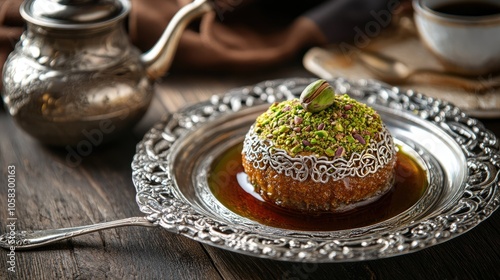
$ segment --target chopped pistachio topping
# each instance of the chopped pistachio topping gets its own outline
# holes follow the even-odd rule
[[[318,156],[326,156],[330,158],[343,157],[349,158],[353,153],[362,151],[373,141],[380,141],[379,134],[383,129],[383,125],[380,116],[370,107],[351,98],[347,95],[335,95],[335,101],[330,107],[315,113],[307,112],[298,99],[289,100],[272,104],[269,109],[257,118],[254,129],[260,138],[270,140],[276,148],[283,149],[293,156],[300,154],[314,154]]]

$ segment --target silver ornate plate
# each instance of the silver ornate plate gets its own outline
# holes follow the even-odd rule
[[[193,105],[167,117],[151,129],[137,147],[137,152],[132,163],[133,179],[137,192],[136,199],[141,211],[164,228],[203,243],[236,252],[259,257],[289,261],[316,262],[334,262],[364,260],[388,257],[409,253],[441,243],[468,231],[492,214],[499,206],[500,194],[498,190],[500,161],[499,144],[496,137],[479,122],[463,113],[460,109],[448,103],[428,97],[412,91],[405,91],[372,81],[362,80],[353,82],[340,78],[329,81],[339,93],[345,93],[374,107],[379,113],[400,147],[410,154],[426,169],[429,186],[420,200],[407,210],[394,217],[366,227],[335,231],[303,231],[282,229],[265,225],[235,214],[222,205],[209,190],[207,177],[214,160],[231,146],[241,142],[246,132],[257,116],[265,110],[270,103],[298,96],[311,79],[295,78],[282,80],[267,81],[256,85],[235,89],[221,96],[214,96],[208,101]]]

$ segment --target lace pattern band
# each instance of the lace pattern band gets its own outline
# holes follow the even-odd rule
[[[291,156],[284,150],[273,147],[272,141],[260,139],[255,133],[252,126],[246,136],[243,144],[243,148],[242,152],[248,161],[252,163],[254,168],[262,170],[269,166],[274,169],[277,173],[285,175],[301,182],[306,181],[309,177],[315,182],[327,183],[330,180],[340,180],[344,178],[353,176],[364,177],[375,172],[392,160],[396,152],[392,138],[389,132],[385,127],[380,134],[381,141],[377,142],[372,140],[366,149],[359,153],[353,153],[349,159],[339,157],[332,160],[325,156],[319,157],[312,155],[303,155]]]

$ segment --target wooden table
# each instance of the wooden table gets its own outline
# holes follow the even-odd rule
[[[164,279],[489,279],[500,279],[500,212],[498,211],[488,219],[469,232],[447,242],[407,255],[371,261],[324,264],[307,264],[276,261],[251,257],[204,245],[160,228],[126,227],[102,231],[78,237],[36,250],[15,252],[16,273],[8,272],[8,251],[0,251],[0,279]],[[208,75],[179,74],[168,76],[159,83],[154,101],[145,117],[135,129],[118,142],[94,149],[90,155],[83,157],[79,165],[69,164],[67,150],[50,148],[41,145],[18,129],[4,110],[0,111],[0,164],[2,171],[0,181],[0,219],[1,231],[5,233],[8,222],[7,203],[7,169],[10,164],[16,167],[16,226],[20,229],[40,229],[70,227],[142,215],[135,201],[135,189],[131,180],[131,161],[135,151],[135,146],[145,132],[167,112],[172,112],[186,105],[205,100],[213,94],[221,94],[230,88],[253,84],[268,79],[298,76],[310,76],[297,61],[290,65],[258,74]],[[500,120],[484,120],[487,127],[500,136]]]

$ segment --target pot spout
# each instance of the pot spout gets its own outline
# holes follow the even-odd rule
[[[148,51],[141,55],[141,59],[145,66],[146,66],[148,78],[153,80],[158,78],[165,74],[170,67],[181,36],[187,25],[194,19],[212,10],[213,10],[210,0],[196,0],[181,8],[174,16],[155,45]]]

